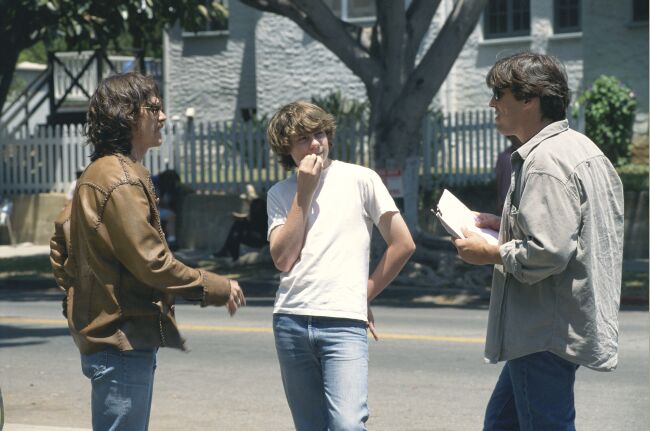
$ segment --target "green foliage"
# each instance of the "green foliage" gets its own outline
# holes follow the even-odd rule
[[[334,116],[338,122],[356,122],[367,119],[369,111],[369,103],[366,101],[361,101],[343,96],[339,89],[326,95],[322,96],[311,96],[311,102],[317,105]]]
[[[649,170],[647,164],[626,164],[618,167],[617,171],[621,179],[625,191],[649,191]]]
[[[7,102],[11,102],[17,98],[20,94],[27,87],[27,83],[25,79],[19,76],[14,76],[14,78],[12,81],[7,98]]]
[[[591,87],[578,97],[574,111],[574,117],[580,109],[580,105],[584,105],[585,121],[585,134],[598,145],[606,156],[616,165],[624,162],[629,155],[636,107],[637,103],[633,92],[615,77],[602,75],[594,81]]]

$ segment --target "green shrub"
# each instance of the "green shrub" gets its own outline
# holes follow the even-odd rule
[[[574,110],[574,116],[578,114],[581,104],[584,108],[585,122],[585,134],[597,144],[608,158],[616,165],[624,163],[629,155],[632,136],[636,104],[634,93],[615,77],[602,75],[593,82],[592,86],[578,97]]]
[[[366,119],[369,111],[369,105],[367,101],[361,101],[344,97],[339,89],[326,95],[322,96],[311,96],[311,102],[317,105],[335,117],[337,122],[344,121],[357,122]]]

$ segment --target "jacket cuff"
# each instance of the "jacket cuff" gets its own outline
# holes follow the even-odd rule
[[[203,292],[203,298],[201,304],[202,307],[213,305],[220,306],[218,305],[223,305],[229,300],[231,289],[230,284],[230,280],[222,276],[205,271],[200,270],[202,278]]]

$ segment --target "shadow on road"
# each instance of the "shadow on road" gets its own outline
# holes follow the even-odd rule
[[[30,326],[22,326],[18,324],[14,325],[0,325],[0,348],[4,348],[31,345],[36,345],[45,343],[48,338],[59,336],[69,336],[69,332],[67,327],[54,328],[50,327],[45,328],[41,328]]]

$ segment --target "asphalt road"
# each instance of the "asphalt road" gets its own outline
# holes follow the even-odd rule
[[[406,308],[382,306],[374,308],[378,328],[383,339],[370,343],[370,418],[367,428],[375,430],[477,430],[481,428],[483,412],[501,366],[484,364],[482,358],[483,339],[487,313],[483,308],[428,307]],[[282,390],[270,326],[271,310],[270,301],[253,301],[232,320],[223,309],[202,309],[188,305],[179,305],[177,314],[190,348],[190,354],[163,348],[159,354],[150,430],[293,430]],[[90,428],[89,383],[81,374],[78,355],[60,314],[58,294],[39,291],[13,292],[3,289],[0,293],[0,385],[4,397],[7,426],[4,431],[39,429],[14,424]],[[585,369],[579,369],[576,386],[577,428],[581,430],[645,430],[649,429],[648,310],[628,310],[621,312],[620,366],[614,373],[600,373]]]

